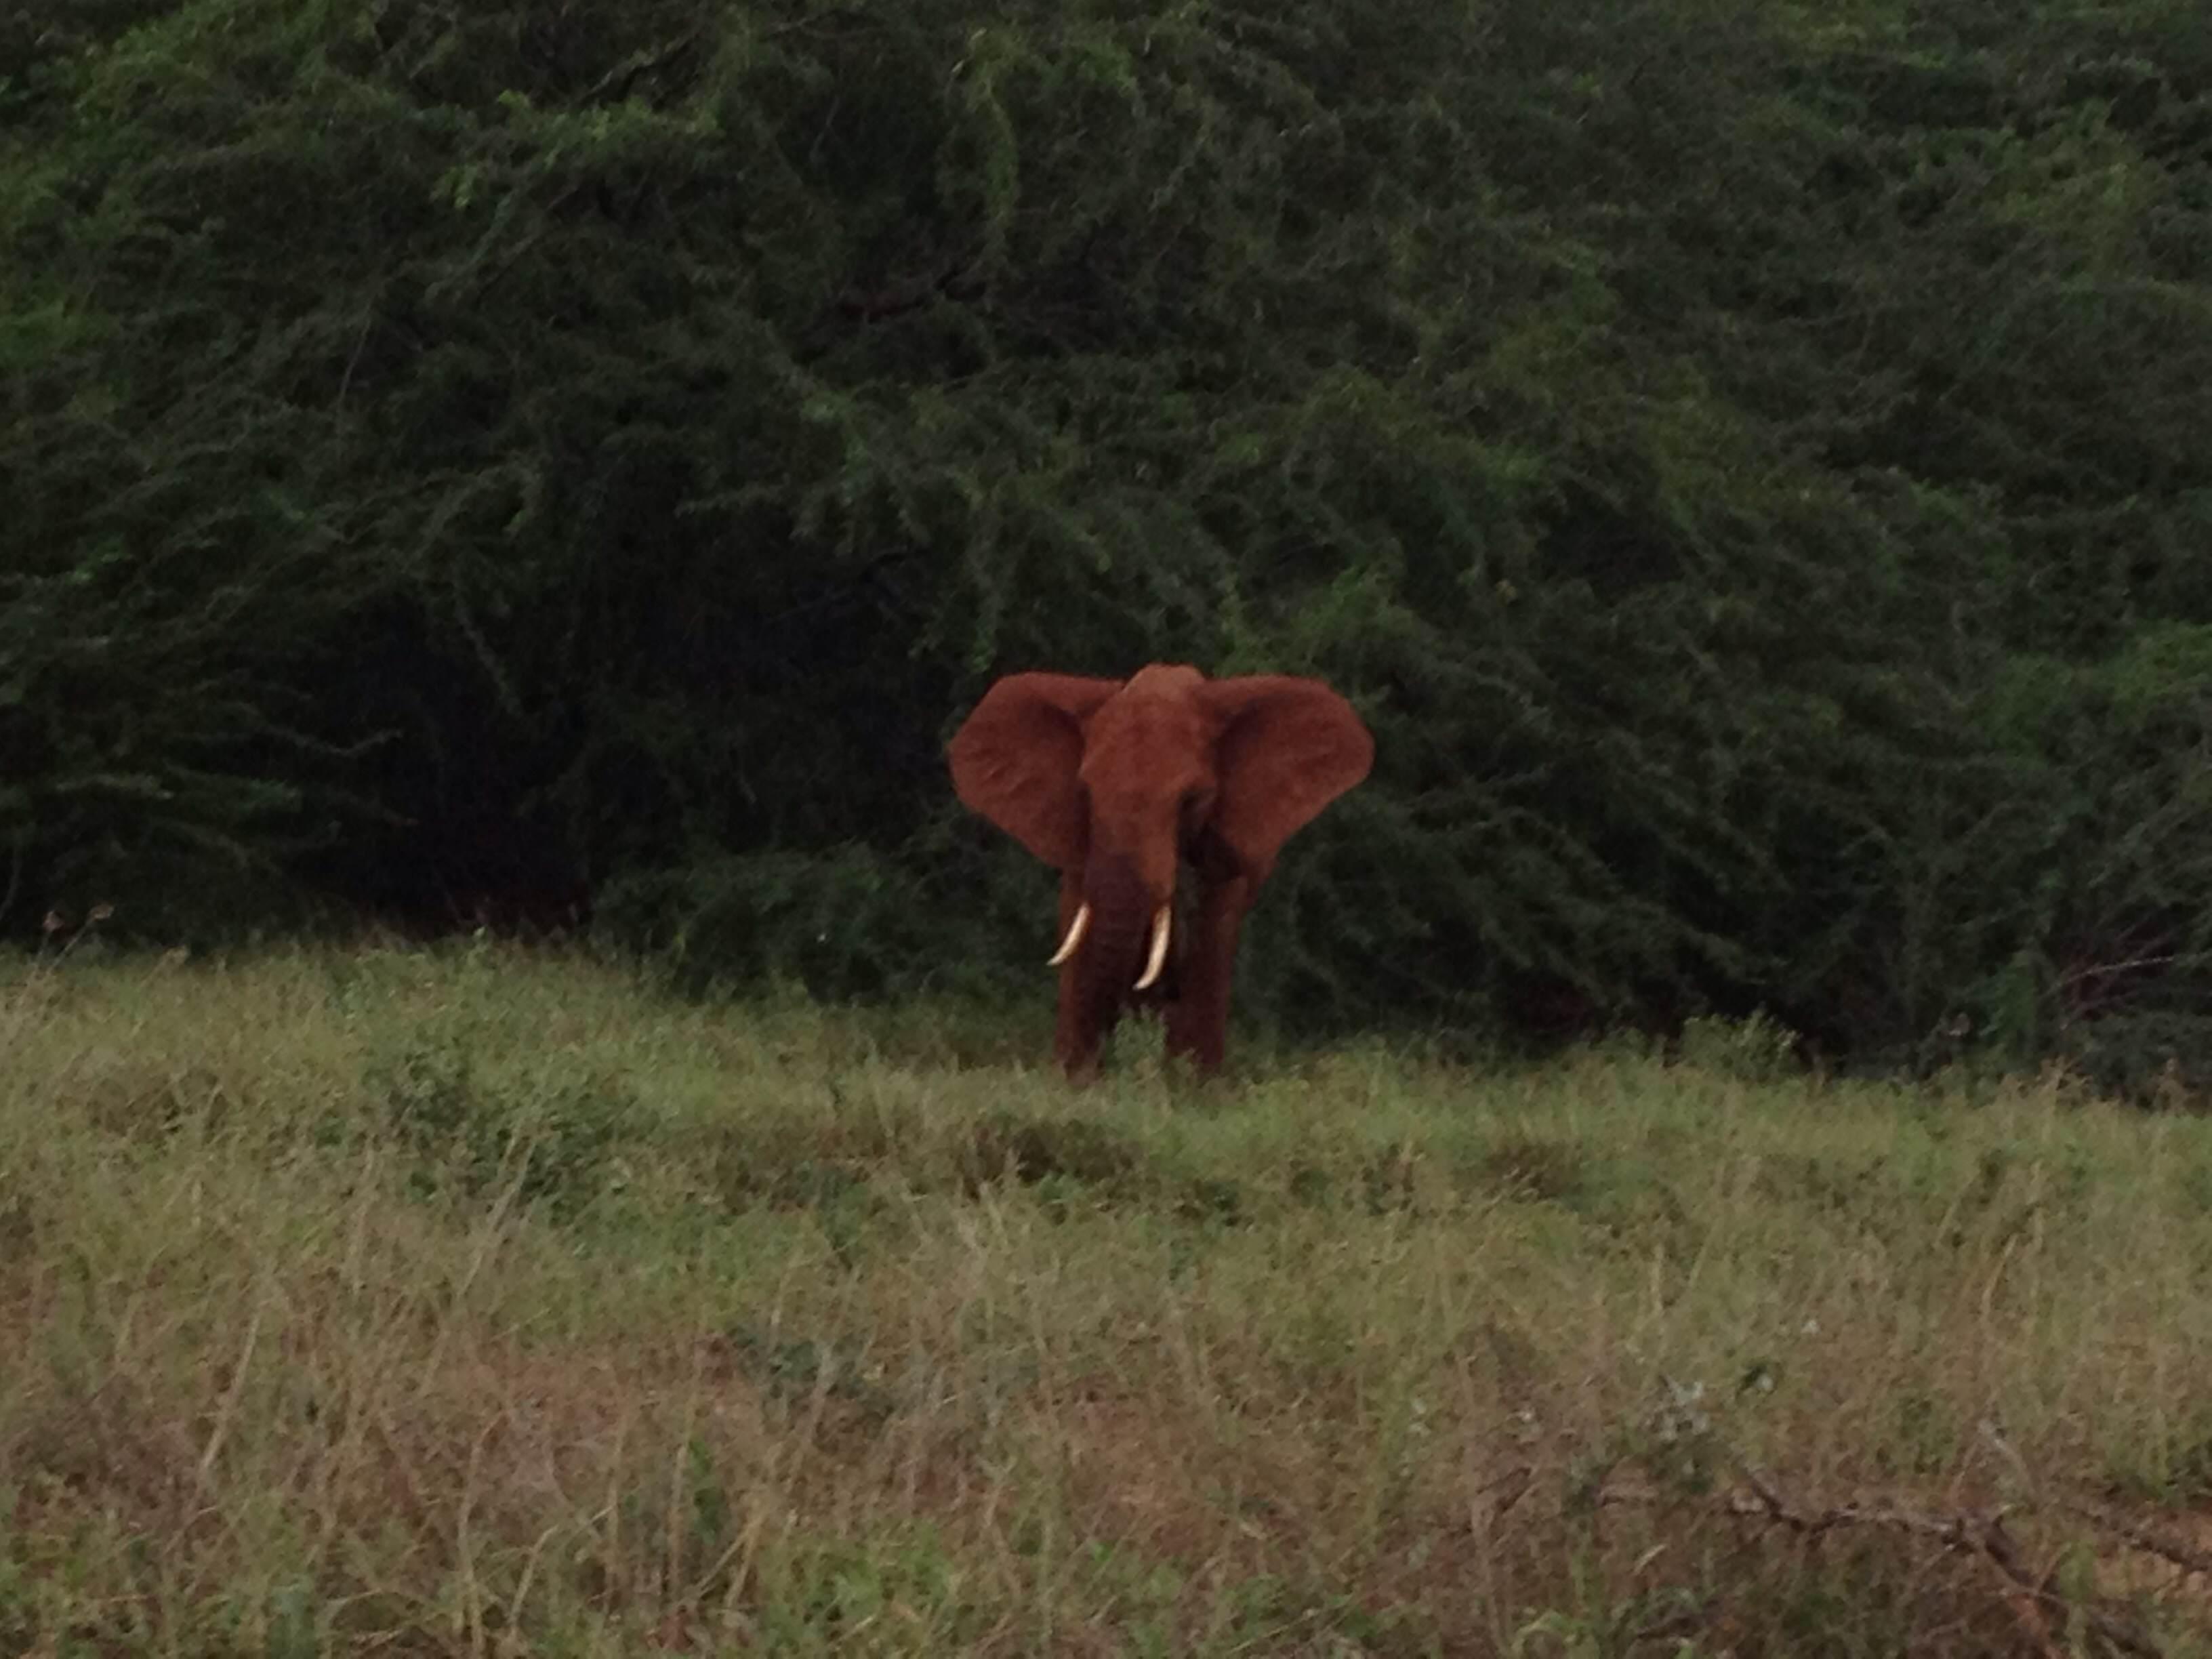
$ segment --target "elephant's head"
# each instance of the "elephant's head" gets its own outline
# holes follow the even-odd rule
[[[1286,839],[1369,772],[1373,740],[1351,705],[1321,681],[1271,675],[1209,680],[1190,666],[1152,665],[1125,682],[1043,673],[1010,675],[992,687],[951,740],[949,759],[958,797],[1062,873],[1062,939],[1051,963],[1062,968],[1059,1053],[1072,1073],[1087,1070],[1121,1006],[1133,994],[1167,995],[1170,1048],[1191,1054],[1207,1070],[1218,1064],[1237,924]],[[1194,873],[1194,903],[1180,925],[1175,909],[1179,866]]]

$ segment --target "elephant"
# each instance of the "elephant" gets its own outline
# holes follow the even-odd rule
[[[1060,873],[1060,945],[1047,964],[1060,970],[1055,1058],[1073,1080],[1096,1076],[1101,1044],[1127,1006],[1158,1006],[1164,1014],[1167,1052],[1187,1056],[1204,1075],[1221,1066],[1233,968],[1241,922],[1288,837],[1370,773],[1374,739],[1350,702],[1321,680],[1271,674],[1211,679],[1189,665],[1152,664],[1124,681],[1045,672],[1009,674],[992,685],[951,738],[946,752],[957,798]],[[1186,876],[1182,921],[1177,920],[1178,872]]]

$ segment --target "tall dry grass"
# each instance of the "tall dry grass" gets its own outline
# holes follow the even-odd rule
[[[1760,1032],[1720,1033],[1703,1066],[1600,1052],[1546,1070],[1469,1072],[1375,1046],[1255,1060],[1237,1081],[1194,1088],[1128,1044],[1111,1081],[1078,1094],[1041,1069],[1045,1006],[1012,1015],[680,1006],[589,962],[487,948],[273,953],[214,966],[155,961],[15,963],[0,993],[0,1653],[210,1655],[815,1652],[1760,1654],[2212,1652],[2211,1126],[2107,1108],[2055,1082],[1945,1091],[1774,1078]]]

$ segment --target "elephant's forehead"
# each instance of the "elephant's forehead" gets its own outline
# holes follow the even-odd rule
[[[1196,668],[1185,665],[1155,664],[1139,669],[1126,684],[1120,696],[1158,696],[1187,699],[1194,697],[1204,678]]]
[[[1105,781],[1124,788],[1180,788],[1184,781],[1181,775],[1199,769],[1210,735],[1203,711],[1186,696],[1160,693],[1133,682],[1093,715],[1087,730],[1083,773],[1094,784]]]

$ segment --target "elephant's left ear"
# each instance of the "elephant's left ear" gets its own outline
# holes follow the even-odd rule
[[[1336,798],[1367,777],[1375,751],[1372,736],[1349,702],[1321,680],[1285,676],[1248,676],[1209,682],[1200,694],[1223,724],[1217,752],[1219,782],[1212,825],[1255,881],[1266,878],[1283,843]]]

